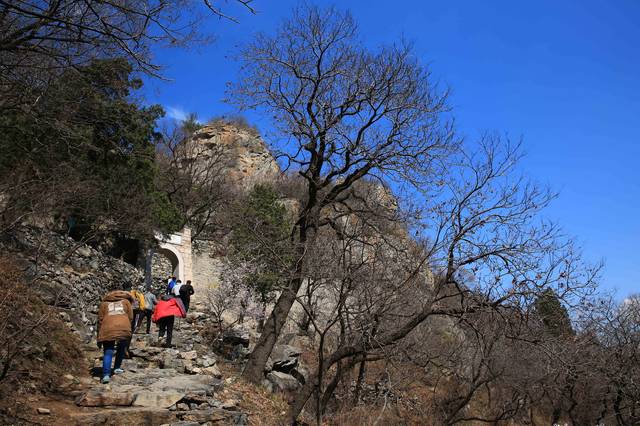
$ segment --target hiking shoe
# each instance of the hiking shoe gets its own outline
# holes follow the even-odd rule
[[[102,384],[108,384],[110,381],[110,377],[108,376],[104,376],[101,381]]]
[[[117,368],[115,369],[114,370],[114,374],[120,374],[124,373],[125,370],[121,368]]]

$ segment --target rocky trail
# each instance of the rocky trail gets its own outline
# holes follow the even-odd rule
[[[299,358],[306,341],[291,334],[274,348],[265,381],[258,386],[244,382],[240,377],[242,365],[256,336],[253,325],[228,325],[219,336],[206,307],[205,292],[198,289],[191,301],[191,309],[186,318],[175,320],[172,348],[164,348],[155,323],[147,336],[145,318],[134,335],[130,348],[131,358],[123,361],[124,374],[113,375],[109,384],[100,383],[103,351],[96,346],[95,327],[99,302],[108,291],[127,285],[137,286],[142,279],[138,269],[87,246],[74,247],[78,244],[68,237],[32,228],[20,228],[9,243],[0,241],[0,249],[14,254],[20,263],[20,270],[30,271],[38,278],[32,294],[40,300],[42,312],[52,317],[25,348],[25,361],[17,371],[11,398],[0,399],[0,424],[51,425],[202,425],[280,425],[287,408],[287,393],[296,391],[308,375]],[[37,249],[43,240],[43,250]]]
[[[235,381],[236,377],[223,377],[218,365],[218,358],[204,341],[201,331],[209,319],[195,304],[186,319],[176,319],[173,338],[173,348],[164,348],[158,338],[157,328],[153,324],[151,334],[145,334],[146,321],[142,323],[134,337],[130,347],[131,358],[123,361],[124,374],[113,375],[110,384],[100,384],[102,360],[102,350],[98,349],[94,340],[82,347],[88,362],[94,364],[86,367],[92,374],[84,377],[65,376],[63,388],[67,397],[73,397],[74,401],[42,402],[43,406],[37,409],[40,424],[114,425],[247,425],[249,413],[243,412],[239,405],[243,395],[227,390],[228,385]],[[236,351],[248,345],[248,336],[235,336]],[[48,415],[52,421],[48,423],[44,420]]]

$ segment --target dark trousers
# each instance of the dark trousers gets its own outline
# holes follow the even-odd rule
[[[153,312],[153,310],[145,310],[144,313],[144,317],[145,317],[147,322],[146,325],[146,333],[148,334],[150,333],[151,325],[152,320],[151,320]]]
[[[165,334],[165,330],[167,335],[166,340],[166,345],[169,346],[171,345],[172,335],[174,323],[174,316],[170,316],[164,317],[158,320],[159,332],[159,337],[163,337]]]
[[[118,341],[111,341],[103,342],[104,355],[103,356],[103,377],[111,375],[111,366],[113,359],[114,351],[115,353],[115,363],[114,368],[116,369],[120,368],[123,360],[125,351],[128,346],[128,340],[120,340]]]
[[[188,312],[190,303],[190,296],[188,295],[180,295],[180,298],[182,301],[186,311]]]
[[[141,322],[145,311],[138,309],[134,309],[133,312],[133,317],[131,327],[132,325],[132,333],[135,333]]]

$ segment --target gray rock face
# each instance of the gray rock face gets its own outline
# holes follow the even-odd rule
[[[248,126],[237,123],[220,120],[214,123],[204,126],[195,132],[190,143],[190,155],[200,163],[203,168],[207,167],[211,158],[226,165],[225,174],[231,182],[242,188],[250,188],[256,183],[273,181],[280,172],[279,166],[259,134]]]

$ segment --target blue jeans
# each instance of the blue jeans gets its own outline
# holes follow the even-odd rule
[[[104,354],[103,359],[103,376],[111,376],[111,366],[113,358],[114,348],[116,345],[116,341],[108,341],[103,343]],[[117,344],[114,369],[120,368],[123,360],[125,351],[127,347],[127,340],[119,340]]]

